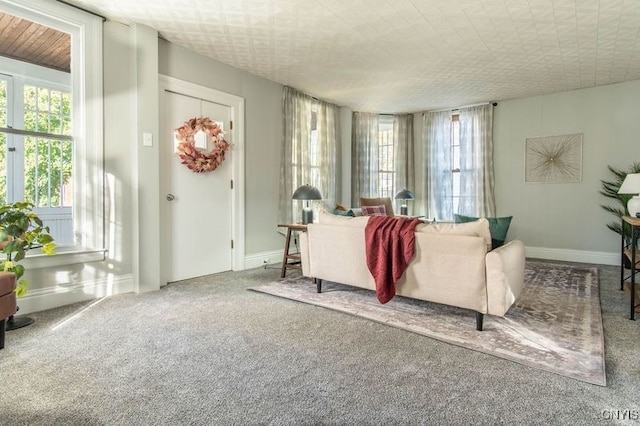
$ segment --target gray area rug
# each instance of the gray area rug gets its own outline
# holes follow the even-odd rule
[[[525,290],[504,318],[485,315],[484,332],[475,331],[475,314],[471,311],[443,305],[398,297],[383,305],[378,302],[373,291],[323,281],[323,293],[317,294],[315,284],[308,278],[286,279],[251,288],[255,291],[315,305],[365,318],[470,349],[596,385],[606,386],[604,342],[597,268],[537,262],[527,264],[525,272]]]

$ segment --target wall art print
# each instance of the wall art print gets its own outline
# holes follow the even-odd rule
[[[581,181],[582,175],[582,151],[583,133],[565,135],[527,138],[525,142],[525,183],[576,183]]]

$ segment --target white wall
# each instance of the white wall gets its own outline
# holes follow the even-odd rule
[[[619,236],[606,228],[606,223],[616,219],[601,208],[601,204],[612,204],[609,200],[599,194],[601,179],[611,179],[606,165],[626,169],[633,161],[640,161],[640,81],[500,102],[495,109],[494,122],[494,151],[496,182],[497,215],[514,215],[509,236],[523,241],[528,248],[528,255],[550,258],[578,260],[617,264],[619,257]],[[583,157],[582,182],[569,184],[524,184],[524,150],[526,138],[583,132]]]
[[[265,79],[226,65],[195,53],[163,40],[159,40],[159,73],[245,98],[245,207],[246,211],[245,224],[245,251],[247,257],[277,250],[282,250],[284,239],[277,231],[277,220],[279,189],[282,131],[282,86]]]
[[[133,262],[132,240],[131,198],[133,189],[132,170],[132,118],[134,114],[132,107],[132,95],[135,91],[131,77],[131,46],[128,26],[106,21],[103,34],[104,62],[104,136],[105,206],[104,210],[105,224],[105,247],[107,251],[104,260],[81,262],[65,265],[38,267],[38,259],[34,259],[29,265],[25,277],[31,283],[26,297],[19,299],[20,315],[90,299],[133,290],[132,266]]]
[[[599,194],[601,180],[611,179],[607,165],[625,169],[640,159],[640,81],[625,83],[540,96],[499,102],[494,111],[494,160],[496,179],[496,194],[497,216],[514,216],[507,238],[522,240],[527,247],[527,255],[531,257],[600,263],[617,265],[619,261],[619,236],[607,229],[606,224],[617,219],[600,208],[601,204],[611,205],[610,201]],[[524,184],[524,147],[526,138],[567,134],[583,133],[583,175],[581,183],[565,184]],[[416,145],[415,149],[417,213],[424,214],[421,205],[425,194],[422,190],[423,170],[422,113],[415,113],[414,118]]]
[[[159,114],[158,31],[144,25],[136,24],[129,29],[131,48],[130,68],[133,91],[133,116],[130,136],[131,144],[134,189],[132,193],[132,218],[133,222],[132,249],[134,254],[133,271],[135,290],[141,292],[157,290],[166,282],[161,273],[162,260],[161,256],[160,183]],[[145,133],[150,134],[153,142],[150,146],[143,146],[143,137]]]

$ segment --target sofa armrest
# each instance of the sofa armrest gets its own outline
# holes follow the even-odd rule
[[[524,287],[525,254],[524,245],[520,240],[512,240],[504,245],[486,254],[486,270],[488,313],[493,315],[504,316],[505,314],[521,293]]]
[[[302,271],[302,275],[306,277],[310,277],[310,267],[309,244],[309,240],[307,232],[301,232],[299,235],[301,263]]]

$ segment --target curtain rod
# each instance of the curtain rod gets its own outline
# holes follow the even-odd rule
[[[95,16],[101,18],[103,22],[107,20],[108,19],[104,16],[94,12],[81,7],[67,2],[68,1],[61,0],[57,0],[58,2],[77,9]]]
[[[499,104],[496,102],[482,102],[484,103],[480,103],[463,106],[454,108],[446,108],[435,110],[430,110],[425,112],[436,112],[453,111],[457,111],[460,109],[464,108],[468,108],[482,105],[491,104],[496,107]]]

